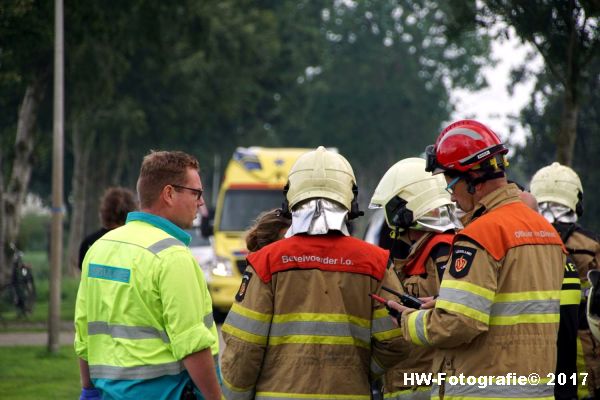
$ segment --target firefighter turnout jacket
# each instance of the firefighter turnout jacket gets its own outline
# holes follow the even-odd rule
[[[390,300],[392,295],[380,291],[382,284],[401,291],[398,279],[392,269],[387,268],[388,252],[358,239],[331,232],[325,235],[312,235],[300,234],[273,243],[247,257],[248,266],[234,304],[222,328],[223,337],[226,345],[222,358],[223,392],[227,399],[370,399],[369,374],[382,375],[384,371],[405,356],[406,344],[399,329],[395,327],[386,309],[369,298],[369,293],[375,293]]]
[[[219,355],[216,327],[212,318],[212,304],[202,272],[187,246],[191,238],[187,233],[166,219],[143,212],[129,212],[126,225],[109,232],[96,242],[86,254],[75,310],[75,349],[78,356],[87,361],[93,384],[103,391],[103,399],[179,399],[184,388],[191,380],[181,360],[191,354],[211,347],[213,355]]]
[[[513,184],[503,186],[484,197],[476,206],[469,224],[455,237],[450,261],[441,283],[440,294],[434,309],[403,312],[401,324],[405,337],[417,344],[438,347],[432,370],[452,376],[474,377],[489,376],[496,377],[486,385],[450,384],[446,381],[433,385],[432,399],[472,399],[476,398],[553,399],[553,385],[524,385],[505,378],[511,374],[526,377],[533,373],[538,374],[544,384],[549,374],[555,373],[559,317],[560,291],[564,276],[565,252],[557,232],[544,218],[521,202],[518,197],[518,188]]]
[[[403,260],[394,259],[394,267],[407,294],[416,297],[428,297],[438,295],[440,283],[450,252],[450,248],[454,234],[441,234],[427,233],[413,245],[407,258]],[[406,400],[429,399],[431,386],[424,384],[418,384],[415,380],[405,381],[405,376],[423,373],[431,373],[435,349],[411,344],[408,348],[409,356],[403,359],[385,374],[384,381],[384,400]]]
[[[574,223],[562,223],[558,222],[553,225],[560,234],[570,256],[579,273],[582,285],[581,301],[579,309],[578,352],[578,373],[588,373],[587,385],[580,384],[578,393],[580,398],[593,398],[600,394],[600,343],[592,335],[587,322],[586,311],[587,292],[591,289],[587,276],[588,271],[598,269],[600,265],[600,238],[594,233],[589,231]]]

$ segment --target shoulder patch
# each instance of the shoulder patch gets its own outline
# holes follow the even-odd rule
[[[450,275],[456,278],[461,278],[465,277],[468,273],[473,262],[477,249],[469,247],[458,246],[454,246],[451,259],[449,271]]]
[[[241,302],[244,298],[247,291],[247,288],[250,280],[253,274],[249,271],[245,271],[243,274],[242,281],[239,289],[237,294],[236,294],[235,298],[237,302]]]

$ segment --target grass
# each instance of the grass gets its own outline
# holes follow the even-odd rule
[[[49,297],[49,263],[46,252],[38,251],[27,251],[24,256],[25,263],[32,265],[34,273],[34,279],[36,287],[36,304],[32,314],[24,318],[18,316],[15,307],[5,301],[0,305],[0,311],[2,324],[0,324],[0,331],[4,331],[11,330],[10,326],[11,322],[23,322],[46,323],[48,315]],[[61,319],[64,321],[73,321],[75,301],[80,278],[66,276],[63,272],[61,286]]]
[[[78,361],[71,346],[63,346],[57,355],[51,355],[42,347],[5,347],[1,348],[2,356],[0,360],[0,391],[2,400],[16,399],[23,400],[52,399],[77,399],[81,391],[78,370]]]

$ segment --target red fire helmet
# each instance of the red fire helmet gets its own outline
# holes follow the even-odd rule
[[[475,169],[490,167],[508,166],[508,162],[504,156],[509,151],[491,129],[475,120],[461,120],[451,124],[444,129],[436,140],[435,145],[431,145],[426,148],[427,166],[426,170],[435,174],[450,171],[464,172]]]

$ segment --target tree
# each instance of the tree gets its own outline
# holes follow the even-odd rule
[[[453,8],[430,1],[408,1],[390,0],[382,2],[332,2],[321,10],[321,58],[306,66],[296,78],[298,90],[282,98],[283,107],[287,107],[279,119],[270,121],[271,130],[293,145],[314,147],[321,144],[336,147],[351,161],[361,182],[361,193],[368,196],[379,178],[390,165],[404,157],[420,155],[426,145],[433,142],[442,123],[448,119],[453,109],[448,91],[457,86],[477,88],[485,84],[478,72],[480,67],[488,62],[489,44],[487,37],[478,35],[474,24],[457,25]]]
[[[600,87],[600,58],[596,58],[590,67],[591,74],[594,78],[587,80],[585,84],[587,90],[581,100],[577,130],[577,138],[575,143],[572,167],[579,174],[584,190],[584,213],[581,224],[600,232],[600,205],[597,193],[600,193],[600,160],[597,156],[597,150],[600,146]],[[558,125],[561,117],[562,98],[563,94],[553,83],[550,75],[544,79],[538,80],[530,104],[521,112],[521,121],[531,130],[532,134],[527,140],[525,146],[517,152],[516,163],[524,168],[525,175],[530,177],[539,169],[555,161],[553,150],[556,146],[553,127]]]
[[[600,36],[599,23],[600,5],[597,1],[575,0],[557,0],[532,2],[523,0],[483,0],[485,6],[480,10],[481,14],[478,18],[481,23],[490,24],[499,19],[513,27],[521,40],[532,44],[544,60],[546,70],[541,71],[541,75],[549,73],[562,92],[561,101],[561,117],[554,133],[556,146],[556,160],[565,165],[571,165],[576,141],[578,120],[582,100],[587,89],[587,83],[592,77],[594,59],[600,57]],[[515,78],[519,78],[529,73],[527,63],[520,70],[515,72]]]
[[[0,283],[4,283],[8,274],[5,246],[6,242],[15,242],[19,231],[20,210],[28,189],[33,163],[32,161],[38,116],[42,101],[46,93],[50,72],[53,43],[52,17],[53,13],[52,3],[44,2],[9,0],[0,7],[0,51],[2,55],[0,74],[0,92],[10,94],[2,99],[3,105],[11,105],[0,121],[0,132],[2,136],[0,152],[9,147],[10,142],[13,141],[12,151],[0,155],[3,176],[0,201],[1,214],[0,225]],[[18,98],[22,99],[17,103]]]

